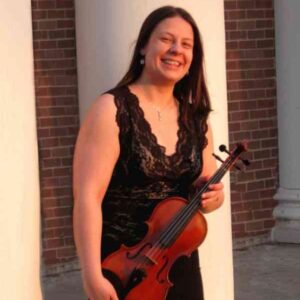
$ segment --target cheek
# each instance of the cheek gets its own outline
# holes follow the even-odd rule
[[[192,63],[193,57],[193,53],[191,52],[189,53],[188,53],[187,57],[187,61],[189,65]]]

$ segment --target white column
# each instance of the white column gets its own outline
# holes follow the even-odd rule
[[[0,299],[29,300],[38,300],[42,298],[40,284],[40,210],[37,143],[33,67],[33,58],[31,16],[31,0],[24,1],[0,1],[0,38],[1,42],[0,53],[0,139],[1,143],[0,152],[0,264]]]
[[[299,10],[300,12],[300,2],[295,0],[287,1],[275,0],[276,58],[277,88],[278,110],[279,148],[279,178],[280,186],[275,196],[279,203],[273,212],[276,219],[276,225],[272,232],[272,237],[274,241],[293,243],[300,243],[300,132],[300,108],[299,85],[299,79],[300,61],[299,57],[300,49],[300,37],[299,33],[300,23]]]
[[[86,1],[76,0],[76,22],[80,108],[81,118],[85,115],[87,109],[96,96],[115,85],[123,75],[128,66],[131,55],[134,47],[134,43],[141,25],[147,15],[154,9],[164,5],[180,6],[188,10],[196,20],[203,38],[205,51],[207,76],[214,112],[211,120],[214,132],[215,146],[228,142],[226,77],[225,60],[225,37],[223,0],[208,1],[204,0],[177,1],[137,0],[126,1],[114,0],[94,0]],[[208,235],[204,243],[200,248],[200,259],[203,277],[206,300],[233,300],[233,274],[230,199],[228,175],[224,180],[226,191],[226,200],[224,205],[220,210],[206,216],[209,224]]]

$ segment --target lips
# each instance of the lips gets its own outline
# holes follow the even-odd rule
[[[178,67],[182,65],[182,63],[176,60],[168,59],[162,59],[162,61],[163,63],[168,65],[171,66]]]

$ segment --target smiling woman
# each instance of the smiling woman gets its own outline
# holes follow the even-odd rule
[[[158,84],[173,84],[183,78],[187,74],[191,64],[193,56],[193,36],[194,36],[192,28],[190,24],[180,17],[174,17],[172,18],[167,18],[159,23],[152,33],[146,46],[141,51],[141,53],[145,58],[146,67],[143,73],[144,80],[151,80],[152,83],[158,82]]]
[[[198,300],[203,299],[202,287],[197,250],[176,254],[178,258],[173,265],[168,258],[168,247],[160,245],[160,249],[166,251],[166,256],[160,258],[162,265],[151,256],[143,252],[149,248],[149,243],[143,244],[133,256],[127,253],[127,259],[142,255],[143,264],[135,269],[128,281],[118,274],[107,273],[105,268],[101,269],[100,265],[106,266],[107,259],[122,249],[122,244],[131,247],[143,242],[143,238],[150,232],[157,235],[149,219],[165,199],[174,196],[183,198],[184,206],[188,201],[191,191],[209,178],[216,171],[216,163],[211,155],[213,147],[212,133],[207,121],[211,107],[203,71],[203,51],[199,32],[195,23],[189,13],[180,8],[166,6],[153,11],[145,20],[140,31],[129,69],[118,85],[95,100],[81,128],[77,141],[74,158],[74,231],[76,244],[82,268],[83,281],[86,293],[91,300],[115,299]],[[205,213],[210,212],[220,207],[223,201],[223,184],[210,185],[210,191],[202,195],[200,210]],[[131,296],[142,280],[142,286],[146,282],[145,278],[156,264],[160,266],[155,278],[146,288],[145,293],[137,292],[136,299]],[[153,294],[164,281],[165,284],[161,295]],[[124,267],[125,263],[120,261],[118,267]],[[162,280],[162,275],[167,269],[166,277]],[[150,244],[150,249],[155,250],[154,244]],[[174,285],[168,284],[167,276]]]

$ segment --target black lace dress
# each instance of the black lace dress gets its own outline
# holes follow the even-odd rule
[[[160,146],[157,142],[156,136],[152,133],[150,125],[145,118],[137,97],[126,87],[120,87],[107,92],[113,95],[117,111],[116,119],[119,129],[120,155],[114,170],[103,204],[102,259],[119,248],[121,244],[132,246],[138,243],[146,233],[147,228],[144,222],[148,219],[155,206],[165,198],[176,195],[187,198],[190,184],[195,180],[202,170],[202,155],[203,137],[191,134],[186,130],[179,118],[178,140],[175,153],[171,155],[166,155],[164,147]],[[198,260],[198,254],[196,250],[190,258],[184,257],[178,259],[172,268],[168,278],[175,284],[168,292],[167,300],[203,300],[201,278]]]

